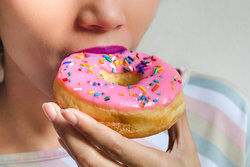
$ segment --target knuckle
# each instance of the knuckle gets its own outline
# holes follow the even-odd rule
[[[165,167],[166,166],[166,162],[169,162],[169,160],[166,153],[158,150],[154,150],[152,151],[153,155],[152,157],[151,155],[152,161],[153,162],[155,162],[153,163],[157,162],[157,166],[161,167]]]
[[[123,155],[124,151],[123,147],[125,143],[125,140],[124,139],[114,138],[113,142],[111,143],[109,147],[110,147],[109,150],[112,155],[116,157],[118,157],[122,155]]]
[[[85,167],[98,167],[97,163],[96,162],[95,158],[92,157],[86,154],[84,155],[79,156],[79,160],[78,160],[81,165]]]
[[[70,132],[70,128],[71,127],[67,126],[66,127],[61,129],[58,133],[58,134],[61,138],[66,139],[67,137],[68,132]]]

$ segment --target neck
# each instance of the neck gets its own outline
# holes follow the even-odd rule
[[[4,134],[0,139],[0,146],[1,150],[0,153],[23,152],[41,150],[54,149],[59,147],[56,137],[57,135],[52,125],[45,116],[43,112],[41,107],[42,103],[53,100],[51,98],[45,95],[33,85],[26,76],[24,76],[20,70],[8,55],[5,56],[4,77],[5,79],[4,84],[1,85],[0,90],[0,134]],[[4,147],[6,149],[1,149]],[[12,147],[15,146],[15,149]]]

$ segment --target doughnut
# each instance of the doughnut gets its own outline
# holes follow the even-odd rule
[[[121,46],[105,46],[101,47],[95,47],[75,52],[64,58],[59,69],[53,84],[52,94],[55,101],[61,108],[74,108],[89,115],[99,122],[111,128],[127,138],[138,138],[150,136],[161,132],[170,128],[184,112],[186,104],[184,98],[182,87],[182,80],[180,74],[171,66],[156,56],[131,50]]]

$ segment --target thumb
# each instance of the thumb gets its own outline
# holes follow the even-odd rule
[[[169,137],[169,141],[168,148],[166,151],[166,152],[170,152],[175,149],[187,149],[196,150],[196,148],[195,143],[191,134],[190,129],[188,122],[186,110],[183,114],[177,121],[168,131]]]

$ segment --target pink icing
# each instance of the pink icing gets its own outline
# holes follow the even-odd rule
[[[174,68],[155,56],[151,56],[144,53],[140,53],[135,51],[124,50],[118,53],[108,54],[92,53],[84,52],[74,53],[64,59],[62,62],[57,75],[57,79],[61,81],[67,89],[72,91],[80,98],[93,104],[107,108],[112,108],[122,110],[151,109],[160,106],[164,107],[170,104],[175,98],[182,88],[181,83],[181,77],[177,71]],[[123,86],[108,82],[100,75],[99,70],[102,69],[111,73],[123,73],[127,70],[136,73],[142,73],[140,69],[143,65],[143,73],[142,75],[143,79],[136,84],[131,86],[131,90],[129,90],[129,86]],[[154,87],[158,84],[159,87],[155,90]],[[159,71],[155,72],[157,67]],[[121,60],[123,64],[119,64]],[[94,93],[90,94],[92,90]],[[141,67],[138,67],[139,63]],[[126,70],[123,70],[125,66]]]

